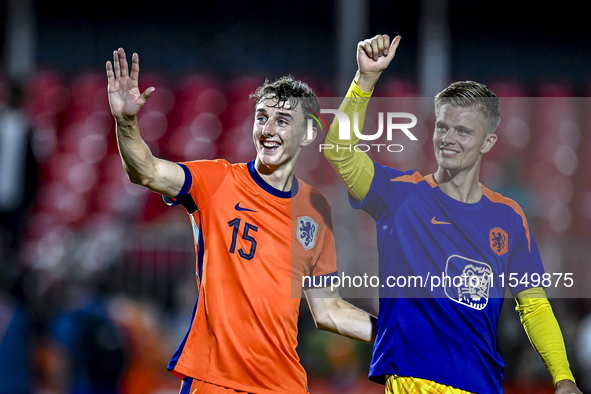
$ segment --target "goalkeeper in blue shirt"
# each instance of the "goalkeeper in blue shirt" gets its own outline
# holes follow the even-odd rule
[[[339,122],[335,119],[326,138],[325,156],[347,186],[351,205],[370,214],[376,222],[379,253],[380,275],[388,276],[464,278],[460,283],[450,280],[433,289],[381,288],[379,316],[369,379],[386,384],[386,393],[502,393],[502,375],[504,364],[496,349],[496,335],[504,294],[503,276],[547,278],[536,242],[522,209],[513,201],[488,189],[478,182],[482,157],[493,148],[497,139],[495,131],[500,121],[499,99],[487,86],[474,82],[454,82],[435,97],[435,129],[433,135],[433,148],[438,167],[434,173],[425,176],[415,171],[404,171],[380,165],[359,149],[350,149],[360,141],[351,130],[347,140],[339,139]],[[522,323],[532,343],[552,375],[557,394],[579,393],[570,370],[560,329],[542,287],[534,287],[532,281],[521,281],[511,288]],[[358,43],[357,54],[358,70],[340,109],[353,119],[353,113],[358,113],[358,123],[362,125],[369,99],[380,76],[390,63],[400,42],[400,35],[391,41],[386,34]]]

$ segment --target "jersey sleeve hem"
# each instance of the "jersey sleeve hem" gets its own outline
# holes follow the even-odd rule
[[[197,210],[197,206],[191,197],[189,193],[192,185],[192,175],[190,171],[186,165],[181,163],[175,163],[183,169],[185,176],[185,180],[183,185],[179,193],[176,197],[172,198],[163,195],[163,199],[166,204],[170,206],[182,205],[189,213],[193,213]]]

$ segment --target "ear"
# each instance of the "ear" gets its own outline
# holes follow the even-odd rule
[[[495,133],[490,133],[485,136],[485,137],[483,145],[481,149],[481,153],[483,154],[488,152],[492,149],[496,142],[498,138],[497,134]]]
[[[314,141],[317,136],[317,127],[312,127],[311,129],[307,128],[306,128],[304,136],[302,142],[300,145],[301,147],[309,145]]]

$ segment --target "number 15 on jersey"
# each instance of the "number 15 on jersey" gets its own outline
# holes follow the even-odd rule
[[[251,246],[249,251],[247,252],[242,248],[238,249],[238,254],[243,258],[247,260],[253,259],[255,255],[257,243],[255,239],[250,234],[249,236],[249,231],[258,232],[258,227],[247,222],[244,223],[244,228],[242,232],[242,239],[250,242]],[[241,224],[241,218],[235,218],[228,222],[228,225],[233,228],[231,245],[228,253],[234,254],[236,250],[236,243]]]

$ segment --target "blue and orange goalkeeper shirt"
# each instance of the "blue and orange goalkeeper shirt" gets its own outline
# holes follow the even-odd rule
[[[504,364],[496,349],[497,345],[496,333],[505,291],[509,288],[515,294],[530,287],[539,287],[544,271],[537,245],[521,208],[513,201],[482,186],[483,196],[478,203],[463,203],[448,196],[438,186],[432,174],[425,177],[414,171],[401,171],[374,163],[375,173],[369,192],[362,201],[350,200],[353,207],[362,209],[371,215],[376,222],[381,283],[380,304],[376,338],[370,370],[370,379],[383,382],[385,375],[395,374],[431,380],[468,391],[482,394],[502,392],[502,375]]]
[[[187,209],[192,223],[197,256],[196,269],[199,292],[189,330],[169,364],[168,369],[180,378],[189,377],[236,390],[259,394],[284,393],[306,393],[306,374],[300,363],[296,352],[297,340],[297,325],[303,276],[320,276],[334,274],[336,270],[336,255],[329,203],[320,192],[295,177],[293,189],[286,192],[275,189],[265,182],[256,171],[253,162],[246,164],[231,164],[223,160],[178,163],[185,170],[186,183],[173,204],[180,204]]]

